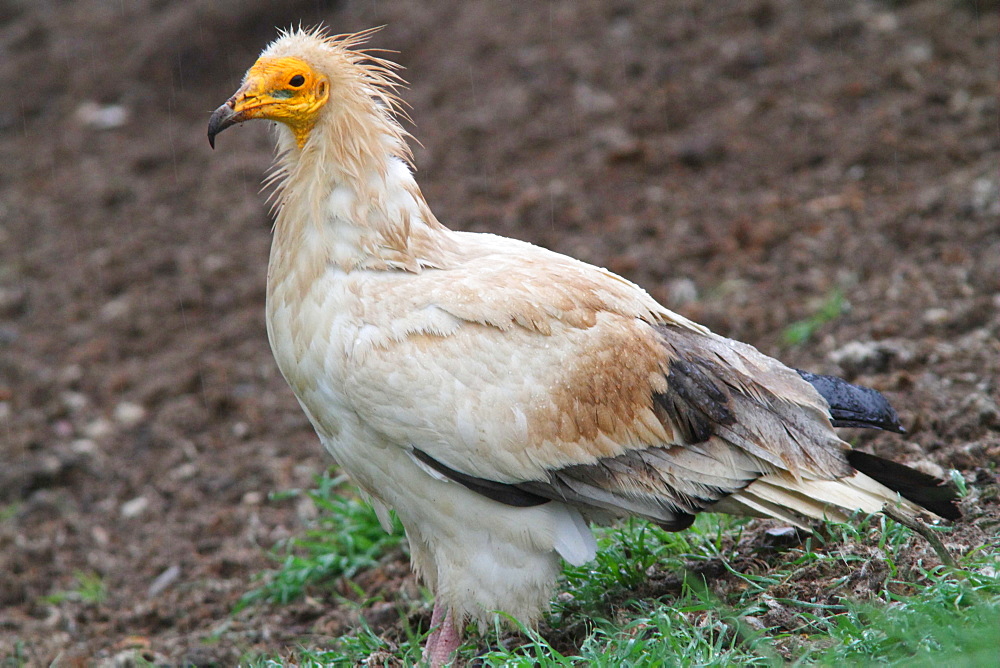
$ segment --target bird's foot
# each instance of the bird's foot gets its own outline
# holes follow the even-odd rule
[[[461,637],[458,626],[455,622],[453,613],[441,604],[435,603],[431,623],[432,631],[426,642],[423,654],[424,660],[433,668],[440,668],[446,665],[454,652],[461,646]]]

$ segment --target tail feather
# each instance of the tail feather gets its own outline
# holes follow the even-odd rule
[[[856,469],[915,504],[932,512],[943,518],[951,520],[959,519],[961,514],[956,505],[957,491],[954,487],[932,476],[893,461],[885,459],[857,450],[851,450],[846,453],[849,464]]]
[[[849,513],[859,510],[870,513],[879,512],[886,503],[896,503],[902,501],[902,505],[912,511],[919,510],[912,503],[900,499],[895,492],[860,472],[835,480],[796,479],[788,474],[770,474],[762,477],[745,489],[733,496],[738,499],[761,502],[789,510],[801,517],[818,520],[846,521]],[[787,519],[772,513],[766,514],[779,519]]]
[[[856,451],[849,451],[849,459],[863,460],[864,469],[850,476],[833,480],[796,479],[789,474],[769,474],[757,480],[746,488],[714,504],[708,511],[779,519],[802,529],[807,529],[806,520],[846,521],[850,512],[859,511],[873,513],[881,511],[886,503],[896,504],[911,513],[919,513],[922,509],[949,520],[959,519],[961,515],[954,503],[956,491],[935,478],[896,463]]]
[[[827,402],[829,406],[833,425],[839,427],[855,427],[879,429],[899,433],[905,433],[896,412],[883,395],[874,389],[852,384],[837,377],[814,374],[797,369],[800,376],[812,385]]]
[[[710,512],[718,512],[741,516],[777,519],[807,532],[811,530],[808,524],[809,517],[804,514],[795,512],[784,506],[767,501],[759,497],[752,491],[743,490],[738,493],[720,500],[706,510]]]
[[[957,490],[934,477],[894,462],[846,447],[842,454],[855,473],[835,479],[815,479],[786,472],[777,472],[762,476],[745,488],[717,502],[707,510],[776,518],[803,529],[807,519],[845,521],[849,513],[858,510],[870,513],[881,511],[887,503],[896,504],[911,514],[924,509],[945,519],[958,519],[961,515],[955,504]],[[813,386],[828,404],[833,426],[873,428],[903,433],[898,416],[885,397],[875,390],[849,383],[839,378],[808,373],[800,370],[799,375]]]
[[[907,490],[911,496],[886,485],[866,472],[860,470],[850,476],[833,480],[795,479],[792,475],[775,473],[764,476],[742,490],[718,502],[706,510],[778,519],[807,530],[806,520],[847,521],[849,512],[860,511],[871,513],[880,512],[887,503],[896,504],[910,513],[918,513],[922,508],[947,519],[957,519],[960,515],[952,503],[955,491],[939,485],[937,479],[889,461],[894,466],[921,477],[917,483],[909,474],[904,479],[908,481]],[[861,453],[866,464],[875,457]],[[936,492],[936,497],[925,485],[928,481]],[[926,498],[928,494],[935,496],[931,501]],[[900,473],[893,468],[893,473]]]

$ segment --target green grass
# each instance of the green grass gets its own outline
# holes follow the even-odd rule
[[[759,539],[739,544],[746,520],[703,514],[689,531],[670,533],[640,521],[629,521],[617,529],[598,529],[599,554],[592,563],[566,569],[541,635],[521,628],[527,642],[511,650],[498,648],[497,638],[510,635],[505,626],[481,637],[473,632],[461,655],[468,661],[476,657],[486,666],[778,666],[948,665],[952,667],[990,665],[1000,648],[1000,540],[958,557],[958,568],[928,567],[908,555],[907,548],[922,538],[884,516],[859,517],[851,524],[829,524],[797,546],[780,552],[761,552]],[[306,539],[296,539],[283,546],[298,555],[268,577],[262,589],[282,594],[253,597],[280,601],[304,586],[317,586],[311,576],[322,573],[321,580],[357,572],[399,541],[398,536],[378,543],[372,533],[381,532],[372,512],[356,500],[339,501],[334,495],[338,482],[325,477],[314,501],[331,513],[309,530]],[[363,627],[318,649],[292,648],[288,657],[248,657],[248,666],[296,666],[407,665],[418,664],[423,637],[403,621],[394,643]],[[344,531],[358,531],[365,550],[343,553],[344,566],[327,570],[325,548],[345,545]],[[483,642],[493,648],[483,654]],[[947,529],[940,530],[947,544]]]
[[[343,477],[332,477],[328,472],[317,478],[317,489],[304,492],[317,507],[319,514],[303,535],[280,542],[271,552],[271,556],[280,566],[261,575],[261,584],[244,595],[237,607],[237,611],[255,602],[264,601],[277,604],[287,604],[301,597],[310,589],[322,590],[331,588],[339,578],[350,578],[365,569],[374,566],[384,554],[402,542],[403,528],[393,515],[394,529],[390,534],[383,530],[371,505],[358,498],[349,487],[345,486]],[[296,490],[271,497],[279,500],[300,496],[303,492]]]
[[[846,311],[847,306],[842,289],[833,290],[811,317],[791,323],[783,331],[782,338],[787,345],[800,345],[806,343],[823,325],[836,319]]]
[[[93,572],[76,571],[74,575],[75,585],[72,589],[58,591],[43,597],[40,602],[51,605],[58,605],[67,601],[74,601],[91,604],[99,604],[104,602],[108,595],[106,584],[101,576]]]

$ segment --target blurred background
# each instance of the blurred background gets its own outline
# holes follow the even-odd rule
[[[857,435],[858,445],[940,475],[956,467],[970,480],[990,478],[1000,458],[1000,127],[998,123],[998,4],[992,0],[665,2],[547,0],[543,2],[263,0],[0,0],[0,536],[0,654],[40,665],[106,658],[130,643],[145,643],[174,662],[228,664],[250,649],[275,652],[306,637],[338,632],[321,607],[271,607],[231,619],[230,611],[268,561],[267,550],[316,512],[307,501],[268,499],[271,492],[307,487],[330,463],[271,359],[264,331],[263,302],[271,219],[259,184],[272,159],[272,142],[263,124],[231,129],[209,150],[206,123],[280,27],[322,22],[338,33],[385,25],[370,43],[404,66],[419,182],[439,219],[449,227],[518,237],[608,268],[638,283],[674,310],[806,370],[839,374],[886,392],[909,430],[905,437]],[[375,576],[414,587],[401,557]]]

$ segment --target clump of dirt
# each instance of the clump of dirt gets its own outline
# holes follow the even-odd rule
[[[9,93],[0,123],[0,454],[0,652],[38,665],[105,660],[134,645],[174,663],[230,664],[247,651],[279,653],[299,642],[320,644],[352,622],[341,610],[321,611],[305,603],[229,616],[254,574],[268,566],[267,548],[301,528],[303,508],[267,497],[273,491],[306,486],[329,463],[270,358],[262,313],[270,220],[258,184],[271,159],[271,139],[255,126],[227,133],[215,154],[204,139],[208,113],[229,96],[276,26],[324,21],[339,33],[386,24],[372,42],[406,66],[419,182],[440,219],[451,227],[520,237],[622,273],[672,308],[803,369],[841,374],[885,392],[900,411],[907,435],[857,434],[858,446],[940,475],[954,466],[974,483],[993,479],[1000,456],[1000,210],[996,2],[860,2],[641,3],[557,0],[533,9],[493,2],[376,3],[224,1],[110,3],[92,0],[61,4],[0,1],[0,74]],[[968,527],[998,517],[996,504],[983,504],[949,538],[961,550],[983,537]],[[875,565],[849,585],[861,597],[885,576]],[[783,338],[788,325],[811,321],[811,339],[794,347]],[[845,307],[831,318],[815,318],[838,290]],[[412,577],[382,574],[387,587],[412,587]],[[823,572],[794,586],[823,588]]]

